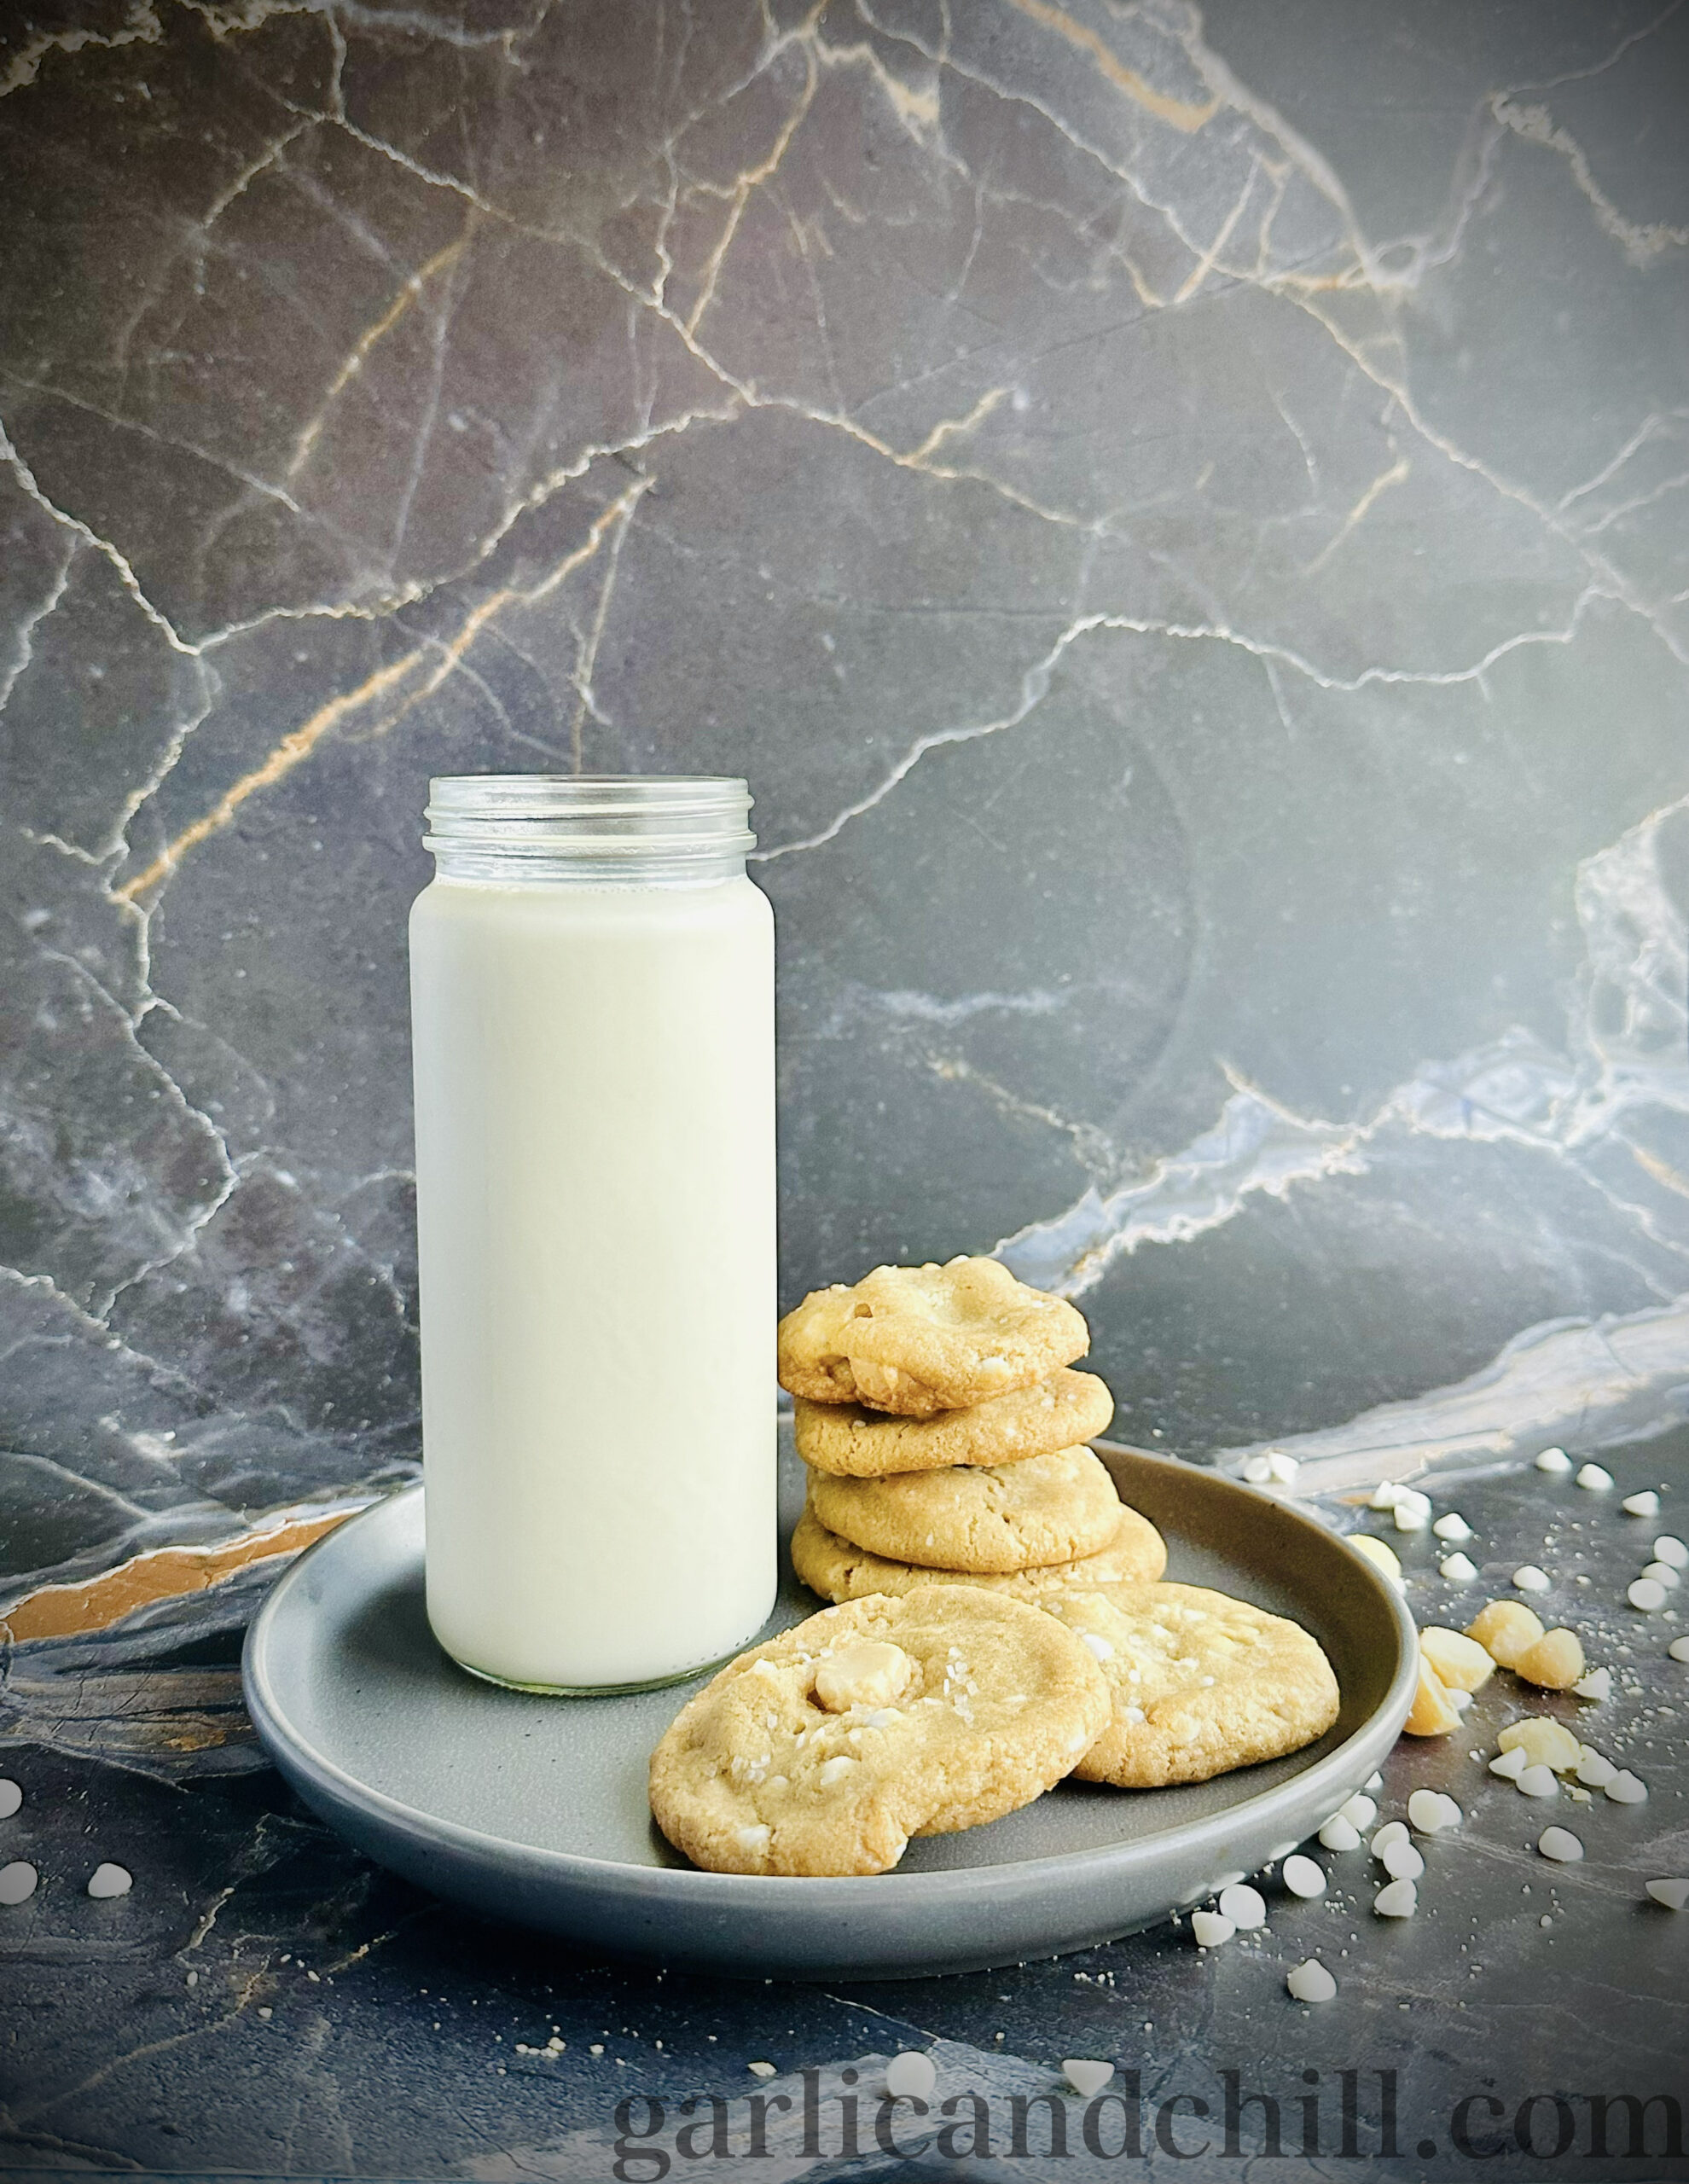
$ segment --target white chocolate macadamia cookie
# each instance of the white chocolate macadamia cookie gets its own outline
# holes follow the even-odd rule
[[[871,1875],[895,1867],[913,1835],[947,1833],[993,1821],[1026,1804],[1068,1774],[1107,1723],[1111,1705],[1103,1674],[1084,1644],[1051,1617],[1000,1594],[955,1587],[923,1587],[900,1599],[870,1598],[830,1608],[737,1658],[689,1700],[658,1745],[650,1766],[651,1809],[667,1838],[697,1865],[715,1872],[776,1875]]]
[[[1079,1635],[1100,1663],[1113,1699],[1111,1722],[1074,1772],[1081,1778],[1135,1789],[1194,1782],[1302,1749],[1324,1734],[1338,1718],[1340,1694],[1332,1668],[1318,1642],[1299,1625],[1216,1592],[1181,1584],[1122,1583],[1092,1589],[1052,1592],[1041,1605]]]
[[[825,1527],[810,1507],[803,1513],[791,1541],[791,1560],[798,1579],[823,1597],[839,1602],[878,1594],[903,1595],[917,1588],[939,1583],[980,1588],[1025,1602],[1040,1602],[1051,1589],[1074,1585],[1094,1586],[1123,1579],[1158,1578],[1166,1564],[1166,1546],[1156,1529],[1137,1512],[1119,1504],[1113,1535],[1100,1552],[1056,1564],[994,1573],[930,1568],[872,1553]]]
[[[868,1411],[858,1405],[793,1399],[797,1453],[813,1468],[841,1477],[866,1478],[926,1472],[960,1466],[998,1466],[1086,1443],[1106,1432],[1114,1412],[1113,1398],[1100,1377],[1063,1367],[1032,1385],[963,1409],[921,1418],[903,1418]]]
[[[819,1404],[856,1403],[876,1410],[918,1418],[973,1405],[1037,1381],[1083,1354],[1089,1344],[1086,1322],[1071,1304],[1024,1286],[995,1259],[961,1257],[943,1265],[877,1268],[853,1287],[839,1285],[813,1292],[781,1321],[777,1333],[780,1382],[795,1396]]]
[[[996,1467],[966,1467],[879,1478],[844,1478],[810,1470],[808,1501],[820,1523],[856,1545],[883,1556],[926,1567],[983,1574],[1011,1571],[1065,1562],[1102,1551],[1117,1531],[1122,1507],[1107,1467],[1088,1449],[1081,1446]]]

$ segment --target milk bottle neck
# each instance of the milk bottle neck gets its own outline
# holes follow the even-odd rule
[[[431,782],[425,845],[434,856],[439,878],[504,886],[704,886],[744,875],[746,856],[756,841],[746,818],[752,801],[742,778],[654,775],[557,775],[527,774],[441,777]]]

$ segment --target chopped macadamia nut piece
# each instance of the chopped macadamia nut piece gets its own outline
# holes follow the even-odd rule
[[[1469,1693],[1478,1691],[1493,1674],[1496,1663],[1480,1642],[1461,1633],[1438,1626],[1430,1626],[1420,1631],[1420,1649],[1445,1687]]]
[[[845,1647],[822,1658],[816,1668],[814,1687],[816,1702],[829,1712],[842,1713],[857,1706],[877,1707],[890,1705],[906,1691],[914,1669],[909,1655],[891,1642],[868,1641]]]
[[[1402,1726],[1406,1734],[1421,1738],[1446,1734],[1459,1724],[1460,1713],[1451,1702],[1448,1692],[1431,1665],[1422,1657],[1419,1664],[1419,1681],[1413,1705]]]
[[[1511,1668],[1522,1653],[1546,1634],[1541,1620],[1520,1601],[1496,1600],[1488,1603],[1467,1627],[1466,1635],[1483,1647],[1499,1665]]]
[[[1581,1641],[1574,1631],[1563,1627],[1550,1630],[1528,1647],[1515,1659],[1514,1670],[1520,1677],[1543,1688],[1559,1690],[1570,1688],[1584,1673],[1585,1660]]]
[[[1527,1765],[1548,1765],[1558,1773],[1576,1769],[1585,1749],[1578,1738],[1562,1724],[1548,1716],[1535,1716],[1507,1724],[1500,1734],[1497,1743],[1503,1752],[1517,1749],[1524,1751]]]

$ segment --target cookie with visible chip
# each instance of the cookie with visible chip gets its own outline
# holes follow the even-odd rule
[[[820,1404],[856,1403],[872,1409],[917,1418],[973,1405],[1033,1384],[1085,1353],[1089,1333],[1079,1311],[1064,1300],[1025,1287],[995,1259],[961,1257],[942,1265],[877,1268],[851,1287],[839,1285],[813,1292],[779,1323],[777,1375],[793,1396]]]
[[[867,1409],[857,1404],[818,1403],[800,1397],[793,1400],[797,1451],[813,1468],[841,1477],[869,1478],[951,1467],[1007,1464],[1088,1443],[1105,1432],[1113,1416],[1113,1398],[1100,1377],[1063,1367],[1031,1385],[965,1408],[923,1417],[899,1417]]]
[[[1175,1583],[1120,1583],[1088,1589],[1069,1589],[1044,1599],[1042,1607],[1079,1635],[1098,1658],[1111,1692],[1111,1722],[1075,1770],[1078,1778],[1136,1789],[1194,1782],[1300,1750],[1322,1735],[1337,1719],[1340,1697],[1335,1676],[1318,1641],[1299,1625],[1217,1592]]]
[[[1048,1592],[1073,1584],[1091,1587],[1124,1579],[1153,1580],[1165,1569],[1166,1548],[1158,1532],[1145,1518],[1123,1505],[1119,1508],[1114,1536],[1099,1553],[1062,1563],[1000,1574],[937,1570],[883,1556],[857,1547],[821,1524],[812,1508],[806,1507],[792,1535],[791,1560],[799,1580],[825,1598],[841,1602],[876,1594],[904,1594],[915,1589],[936,1583],[981,1588],[1028,1603],[1039,1603]]]
[[[996,1467],[968,1467],[879,1478],[843,1478],[810,1470],[808,1503],[820,1523],[852,1544],[882,1556],[923,1567],[982,1574],[1014,1571],[1065,1562],[1099,1553],[1109,1544],[1118,1527],[1122,1507],[1110,1472],[1093,1451],[1079,1446]]]
[[[828,1609],[738,1658],[689,1700],[658,1745],[650,1765],[651,1809],[666,1838],[696,1864],[714,1872],[781,1875],[872,1874],[894,1867],[913,1835],[947,1833],[993,1821],[1026,1804],[1069,1773],[1108,1721],[1108,1687],[1089,1650],[1059,1622],[1017,1601],[977,1590],[926,1586],[901,1598],[868,1598]]]

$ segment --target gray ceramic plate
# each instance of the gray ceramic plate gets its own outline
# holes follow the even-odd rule
[[[1309,1514],[1213,1472],[1101,1443],[1123,1498],[1156,1522],[1170,1543],[1170,1577],[1221,1589],[1303,1623],[1325,1645],[1343,1691],[1338,1724],[1308,1751],[1195,1786],[1137,1792],[1067,1783],[1014,1815],[962,1834],[914,1840],[895,1873],[868,1879],[772,1879],[700,1873],[678,1859],[650,1823],[645,1789],[648,1754],[694,1684],[621,1699],[570,1700],[507,1692],[473,1680],[447,1661],[431,1636],[423,1607],[421,1490],[398,1493],[328,1535],[282,1576],[249,1632],[244,1664],[246,1699],[264,1745],[304,1801],[373,1857],[436,1893],[565,1937],[584,1949],[732,1974],[804,1979],[883,1978],[976,1969],[1077,1949],[1135,1931],[1282,1856],[1309,1835],[1383,1762],[1409,1706],[1415,1675],[1413,1626],[1404,1606],[1367,1563]],[[813,1613],[820,1603],[789,1579],[769,1629]],[[787,1475],[786,1519],[795,1519],[802,1487]]]

